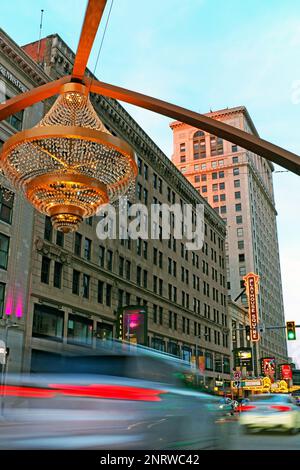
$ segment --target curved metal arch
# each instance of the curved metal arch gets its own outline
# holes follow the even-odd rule
[[[86,79],[83,80],[89,86],[92,93],[99,94],[123,101],[166,116],[200,129],[222,138],[265,158],[299,175],[300,175],[300,157],[295,154],[265,140],[234,127],[206,116],[164,101],[133,91],[102,82]]]
[[[71,81],[71,75],[67,75],[57,80],[53,81],[32,89],[28,91],[15,96],[11,98],[4,103],[0,104],[0,121],[5,119],[11,115],[16,113],[26,108],[31,106],[36,103],[44,100],[59,93],[62,86],[63,85]]]

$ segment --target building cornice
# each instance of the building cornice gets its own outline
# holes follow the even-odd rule
[[[46,83],[50,81],[50,78],[36,63],[0,28],[0,51],[19,68],[26,77],[28,79],[31,81],[33,86],[38,85],[38,86]]]

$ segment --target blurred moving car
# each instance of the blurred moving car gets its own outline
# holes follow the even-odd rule
[[[8,375],[2,398],[2,419],[0,425],[0,449],[212,449],[225,447],[220,427],[214,424],[218,413],[218,398],[200,391],[193,387],[199,379],[191,369],[190,364],[167,354],[155,352],[147,348],[115,342],[103,346],[102,351],[84,355],[64,356],[54,365],[49,366],[50,372],[24,375],[16,377]]]
[[[232,414],[232,399],[228,397],[224,397],[226,398],[222,398],[219,402],[219,408],[223,413],[228,415],[231,414]]]
[[[300,428],[300,410],[294,403],[291,397],[286,394],[266,394],[262,395],[256,395],[251,397],[247,405],[243,406],[243,412],[240,416],[240,424],[246,432],[251,431],[258,431],[264,429],[272,430],[275,429],[285,430],[293,434],[297,433]]]

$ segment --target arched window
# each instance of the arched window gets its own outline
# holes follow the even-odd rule
[[[194,138],[204,137],[204,135],[205,135],[203,131],[198,131],[194,134],[193,138],[196,139]]]

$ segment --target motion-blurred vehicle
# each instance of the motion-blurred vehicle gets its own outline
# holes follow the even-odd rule
[[[243,398],[241,399],[240,399],[238,403],[237,410],[239,412],[247,411],[247,407],[249,403],[249,398]]]
[[[245,432],[264,430],[284,430],[292,434],[296,434],[300,428],[300,410],[294,403],[291,397],[287,394],[265,394],[263,395],[256,395],[251,397],[247,405],[244,405],[243,413],[240,416],[240,424],[243,428]]]
[[[219,404],[219,408],[223,413],[228,415],[232,413],[232,402],[231,398],[227,397],[225,398],[220,399]]]
[[[2,398],[2,418],[0,424],[0,449],[206,449],[225,448],[221,427],[215,423],[218,416],[218,398],[198,390],[197,385],[199,379],[188,363],[167,354],[155,352],[147,348],[115,342],[111,342],[103,346],[102,350],[90,354],[70,356],[64,356],[54,365],[49,365],[47,372],[16,376],[8,376]]]

